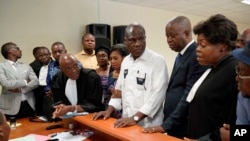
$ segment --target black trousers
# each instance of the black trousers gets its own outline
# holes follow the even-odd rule
[[[39,86],[39,87],[33,90],[35,99],[35,105],[36,111],[36,115],[40,115],[39,116],[43,114],[43,102],[45,94],[44,90],[45,86]]]
[[[20,118],[29,117],[33,117],[35,116],[35,112],[31,107],[27,101],[26,99],[26,101],[22,101],[21,103],[19,112],[15,115],[6,115],[7,120],[9,120],[9,118],[14,116],[15,117],[18,119]]]

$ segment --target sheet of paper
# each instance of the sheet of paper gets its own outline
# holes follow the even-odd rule
[[[8,140],[11,141],[44,141],[48,139],[48,137],[46,136],[39,135],[33,134],[29,134],[29,135],[22,137],[21,137],[14,139]]]
[[[44,141],[50,138],[47,136],[40,135],[34,134],[30,134],[27,136],[33,136],[34,137],[36,141]]]
[[[60,132],[62,133],[57,133],[55,137],[54,135],[52,138],[49,139],[59,139],[59,141],[80,141],[85,140],[88,136],[77,135],[73,135],[69,132]]]
[[[34,136],[27,136],[18,138],[14,139],[9,140],[11,141],[36,141],[36,140]]]

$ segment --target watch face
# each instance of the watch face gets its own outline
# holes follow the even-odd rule
[[[133,117],[135,121],[139,121],[139,117],[137,116],[135,116]]]

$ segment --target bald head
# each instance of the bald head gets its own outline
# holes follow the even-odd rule
[[[236,47],[239,48],[244,48],[242,47],[246,46],[247,42],[250,41],[250,28],[249,28],[247,29],[246,29],[240,34],[239,35],[236,42]]]
[[[75,57],[71,55],[66,53],[67,54],[62,54],[59,59],[59,62],[60,66],[68,63],[71,63],[77,60],[76,59]]]
[[[145,29],[141,24],[137,23],[132,23],[128,25],[125,30],[124,44],[125,44],[129,52],[130,52],[134,59],[136,59],[142,55],[146,47],[146,40]]]
[[[166,28],[166,33],[167,41],[169,45],[169,47],[173,50],[177,52],[180,52],[188,43],[192,41],[192,30],[190,21],[187,17],[183,16],[179,16],[172,19],[167,23]]]
[[[80,72],[80,67],[77,60],[73,55],[67,54],[63,54],[60,56],[59,63],[60,67],[62,71],[64,74],[65,75],[69,78],[73,80],[74,80],[78,79]]]
[[[146,32],[145,34],[145,28],[140,24],[136,22],[130,24],[126,27],[125,32],[125,37],[128,37],[129,38],[134,30],[134,28],[140,28],[142,31],[142,33],[145,37]]]

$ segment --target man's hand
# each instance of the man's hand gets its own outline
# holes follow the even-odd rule
[[[101,117],[103,117],[103,120],[105,120],[109,118],[111,113],[110,112],[106,110],[107,111],[102,111],[93,113],[92,120],[96,120]]]
[[[46,96],[51,97],[49,98],[53,98],[53,94],[51,90],[52,89],[48,89],[46,92]]]
[[[109,105],[107,109],[105,111],[101,111],[97,113],[94,113],[92,119],[92,120],[96,120],[101,117],[103,117],[104,120],[108,119],[113,111],[114,111],[114,107],[110,105]]]
[[[19,93],[21,91],[17,88],[15,89],[9,89],[7,90],[13,93]]]
[[[128,126],[136,125],[136,121],[132,118],[134,117],[126,117],[119,119],[114,123],[114,127],[116,128]]]
[[[28,84],[31,80],[29,78],[28,77],[26,81],[27,81]]]
[[[222,141],[230,141],[230,125],[228,124],[223,124],[223,127],[220,128],[220,136]]]
[[[67,105],[61,104],[60,105],[54,106],[55,110],[53,113],[53,117],[51,118],[54,118],[66,115],[66,113],[71,112],[71,105],[65,106]]]
[[[154,133],[158,132],[163,133],[165,132],[163,128],[160,126],[155,126],[153,127],[148,127],[143,129],[143,132],[146,133]]]
[[[110,97],[115,98],[121,98],[122,97],[121,92],[120,90],[116,90],[116,89],[112,91],[112,96]]]

